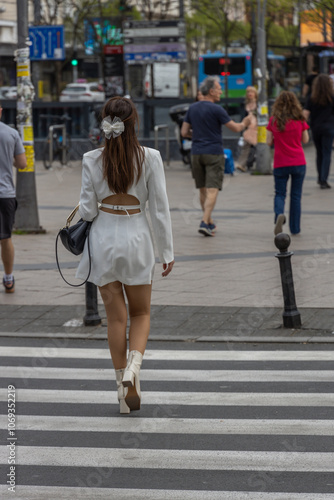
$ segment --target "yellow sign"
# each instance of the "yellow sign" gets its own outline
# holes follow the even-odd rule
[[[44,82],[41,80],[39,80],[38,83],[38,97],[41,98],[43,97],[43,90],[44,90],[43,86]]]
[[[32,142],[33,140],[33,128],[30,124],[29,126],[24,125],[23,128],[23,141],[24,143],[28,142]]]
[[[268,106],[266,105],[261,105],[260,112],[261,115],[267,115],[268,113]]]
[[[27,162],[27,165],[25,169],[19,169],[19,172],[34,172],[34,147],[31,145],[24,145]]]
[[[17,77],[19,77],[30,76],[29,64],[23,64],[19,65],[18,63],[17,68]]]
[[[266,143],[266,127],[264,126],[258,126],[258,130],[257,131],[258,133],[257,137],[258,143]]]

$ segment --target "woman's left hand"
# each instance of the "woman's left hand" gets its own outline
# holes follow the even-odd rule
[[[162,273],[162,277],[166,277],[171,272],[175,262],[173,259],[173,261],[167,264],[165,262],[163,265],[164,272]]]

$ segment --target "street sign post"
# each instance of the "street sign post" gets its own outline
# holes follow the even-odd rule
[[[31,42],[30,51],[30,60],[36,61],[47,60],[65,60],[64,35],[64,26],[59,25],[57,26],[29,26],[29,37]]]
[[[38,233],[45,232],[39,224],[38,208],[36,191],[35,170],[35,160],[32,113],[32,102],[34,98],[34,88],[31,82],[29,51],[26,43],[28,32],[28,3],[24,0],[17,0],[16,10],[17,14],[17,27],[18,43],[15,55],[17,74],[17,127],[21,137],[25,151],[27,162],[26,168],[22,169],[17,168],[16,189],[16,196],[18,203],[18,208],[15,217],[15,225],[16,229],[29,233]]]
[[[155,62],[186,62],[185,24],[183,20],[175,21],[176,20],[160,21],[156,21],[125,21],[123,24],[124,48],[124,60],[129,64],[149,64]]]

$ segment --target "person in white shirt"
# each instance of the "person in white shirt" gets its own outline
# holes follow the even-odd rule
[[[155,265],[155,257],[152,237],[145,209],[148,200],[153,233],[160,260],[163,264],[162,276],[166,277],[172,271],[174,260],[171,221],[162,160],[159,152],[153,149],[141,147],[137,139],[135,128],[138,117],[136,109],[131,100],[121,97],[114,97],[104,105],[102,127],[106,138],[104,148],[86,153],[83,158],[82,186],[80,200],[79,213],[84,220],[93,221],[90,232],[89,239],[91,258],[91,272],[89,280],[98,286],[105,306],[108,324],[108,342],[116,376],[121,414],[140,409],[140,394],[139,373],[150,329],[150,307],[152,283]],[[89,264],[88,247],[87,242],[76,274],[78,278],[86,278]],[[129,335],[129,355],[127,360],[127,342],[126,338],[127,316],[125,295],[128,301],[130,322]]]

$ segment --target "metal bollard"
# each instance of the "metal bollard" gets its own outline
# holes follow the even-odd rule
[[[281,252],[274,255],[279,259],[281,278],[284,303],[283,324],[285,328],[298,328],[302,326],[301,317],[296,305],[293,279],[291,263],[291,257],[294,253],[287,250],[291,242],[290,235],[283,233],[281,233],[275,236],[275,245]]]
[[[86,313],[83,319],[85,326],[93,326],[101,324],[101,319],[98,313],[97,296],[97,289],[96,285],[90,282],[86,282],[85,289],[86,309]]]

